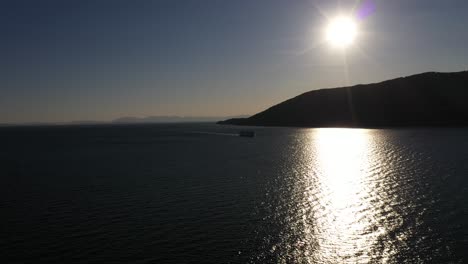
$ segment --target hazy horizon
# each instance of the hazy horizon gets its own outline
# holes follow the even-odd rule
[[[63,125],[72,124],[81,124],[94,123],[98,124],[125,123],[174,123],[182,122],[180,123],[189,122],[210,122],[221,121],[225,119],[236,118],[244,118],[250,116],[248,115],[222,116],[195,116],[159,115],[153,115],[149,116],[124,116],[106,120],[72,120],[50,121],[49,122],[45,121],[7,122],[0,122],[0,126],[3,125],[23,125],[46,124],[59,124],[57,125],[65,124]]]
[[[53,122],[68,122],[78,120],[106,121],[126,116],[227,116],[252,115],[282,101],[314,89],[339,87],[364,83],[373,83],[429,71],[449,72],[466,70],[468,66],[468,35],[462,34],[468,21],[464,11],[468,9],[468,2],[459,0],[445,1],[314,1],[310,0],[290,1],[272,0],[221,2],[212,0],[204,1],[101,1],[97,3],[93,1],[66,2],[65,1],[4,1],[0,12],[0,33],[4,41],[0,42],[1,70],[0,123]],[[344,13],[356,17],[359,28],[355,43],[346,50],[337,50],[324,43],[324,27],[332,17]]]

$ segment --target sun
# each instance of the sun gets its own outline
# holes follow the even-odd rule
[[[352,17],[344,16],[339,16],[331,19],[326,29],[326,39],[330,44],[331,46],[339,48],[346,48],[353,44],[358,33],[358,29],[357,22]]]

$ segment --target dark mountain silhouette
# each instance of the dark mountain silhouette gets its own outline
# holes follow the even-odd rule
[[[452,73],[442,73],[430,72],[386,81],[379,83],[353,86],[341,88],[325,89],[310,91],[276,105],[264,111],[247,118],[240,118],[217,122],[222,124],[273,126],[326,127],[383,127],[406,126],[468,126],[468,71]]]

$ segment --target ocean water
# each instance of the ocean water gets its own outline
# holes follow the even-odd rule
[[[256,131],[256,138],[242,138],[234,135],[243,128],[208,124],[32,127],[0,128],[0,263],[331,263],[468,263],[468,129],[430,128],[406,129],[342,129],[248,128]]]

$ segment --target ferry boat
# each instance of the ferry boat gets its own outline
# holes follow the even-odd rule
[[[240,137],[255,137],[255,131],[242,130],[244,131],[240,131],[239,134]]]

